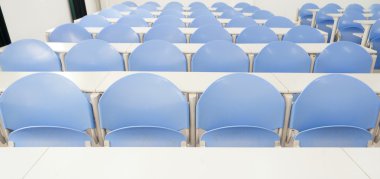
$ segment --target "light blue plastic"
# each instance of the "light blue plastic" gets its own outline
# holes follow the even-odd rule
[[[244,7],[241,12],[246,13],[254,13],[259,10],[261,9],[255,6],[247,6],[249,7]]]
[[[355,23],[354,20],[366,20],[366,19],[362,14],[361,12],[353,11],[349,12],[345,12],[345,13],[343,16],[339,18],[338,25],[338,29],[340,33],[341,38],[339,39],[342,41],[350,41],[359,44],[361,43],[361,38],[354,35],[354,33],[363,33],[364,31],[364,29],[362,25],[358,23]]]
[[[369,40],[372,45],[372,48],[377,51],[380,51],[380,21],[376,21],[375,24],[372,25],[369,35]],[[378,69],[380,68],[380,57],[378,54],[376,61],[375,68]]]
[[[331,133],[332,129],[324,129],[325,127],[331,127],[336,128],[336,133],[335,137],[340,136],[338,141],[335,142],[340,145],[345,141],[341,139],[342,135],[338,135],[338,131],[348,135],[345,140],[350,140],[353,134],[358,135],[363,132],[347,128],[345,130],[342,126],[356,127],[365,130],[375,127],[379,110],[379,101],[377,96],[367,85],[355,78],[346,75],[334,74],[320,77],[312,82],[306,87],[293,104],[292,113],[290,123],[290,127],[301,132],[312,129],[309,134],[305,133],[305,136],[309,135],[310,140],[321,140]],[[367,143],[368,139],[365,139],[365,143]],[[349,135],[346,133],[353,133]],[[316,131],[323,129],[322,131]]]
[[[122,16],[122,14],[118,11],[114,9],[110,8],[106,8],[108,9],[105,9],[101,11],[100,11],[98,15],[100,15],[106,18],[121,18]]]
[[[190,7],[192,11],[196,9],[202,8],[206,8],[204,7],[208,8],[206,6],[203,2],[197,1],[190,3],[189,7]]]
[[[211,7],[215,8],[224,7],[229,7],[226,3],[222,2],[215,2],[214,5],[213,3]]]
[[[4,127],[15,132],[15,138],[12,138],[12,131],[10,134],[11,139],[19,139],[14,141],[17,147],[19,140],[22,145],[23,140],[31,140],[31,138],[16,137],[24,133],[39,135],[46,132],[45,135],[50,135],[59,139],[63,137],[68,137],[74,130],[82,132],[90,128],[94,128],[92,112],[91,106],[86,97],[75,84],[66,78],[60,75],[51,73],[37,73],[19,79],[7,88],[0,99],[0,106],[4,123]],[[43,143],[38,138],[34,139],[36,144]],[[62,128],[68,128],[72,131],[63,131]],[[50,129],[35,127],[49,127]],[[52,130],[57,131],[57,133],[51,133]],[[80,137],[76,133],[74,136]],[[52,140],[45,136],[47,140]],[[64,133],[64,136],[59,135]]]
[[[144,9],[140,9],[142,8],[138,9],[137,9],[131,12],[130,15],[133,15],[137,17],[144,18],[153,18],[153,16],[148,10]]]
[[[201,96],[197,104],[196,110],[197,128],[200,128],[208,132],[216,129],[225,128],[214,135],[223,135],[223,137],[226,137],[226,141],[220,141],[225,146],[233,144],[231,137],[225,136],[238,129],[227,129],[231,127],[237,127],[241,129],[241,132],[245,132],[249,135],[253,133],[261,134],[266,138],[261,138],[256,142],[263,144],[264,140],[266,140],[274,145],[275,140],[272,134],[268,134],[268,131],[264,132],[262,129],[273,131],[278,128],[282,128],[284,118],[285,104],[284,100],[280,93],[269,83],[261,78],[250,74],[232,74],[219,79],[209,86],[205,92]],[[254,143],[246,140],[249,137],[254,140],[257,137],[253,136],[247,136],[243,137],[242,135],[234,134],[236,144],[241,139],[240,146],[243,142],[247,142],[247,144]],[[206,142],[206,146],[208,146],[207,141]]]
[[[257,12],[256,10],[252,16],[253,19],[268,19],[274,16],[272,13],[266,10],[258,10]]]
[[[332,13],[339,13],[337,10],[342,8],[338,5],[334,3],[330,3],[320,9],[316,15],[316,22],[318,29],[322,30],[328,33],[328,39],[330,39],[332,30],[328,25],[333,25],[334,22],[332,17],[327,15],[327,14]]]
[[[168,24],[162,24],[160,25],[156,25],[151,28],[144,36],[144,42],[146,42],[152,40],[164,40],[173,43],[186,43],[186,36],[175,26]]]
[[[352,42],[340,41],[329,45],[328,47],[324,49],[316,59],[314,69],[314,73],[370,73],[371,69],[372,59],[370,54],[363,48],[359,45]]]
[[[304,4],[300,9],[299,12],[299,16],[301,21],[301,25],[308,25],[310,26],[311,24],[312,14],[313,13],[308,10],[311,9],[319,9],[319,8],[316,4],[312,3],[308,3]]]
[[[111,132],[106,135],[106,140],[111,141],[110,144],[111,147],[170,147],[181,147],[181,142],[186,141],[186,137],[177,131],[165,128],[152,126],[138,126],[136,127],[128,127],[117,129]]]
[[[233,18],[230,22],[226,24],[226,27],[245,27],[254,26],[258,26],[258,25],[252,18],[248,17],[243,17],[240,16]]]
[[[345,12],[349,11],[353,11],[360,12],[362,13],[364,8],[363,7],[362,5],[355,3],[351,3],[353,4],[349,4],[345,9]]]
[[[230,34],[221,26],[217,25],[203,25],[205,26],[201,26],[191,35],[190,39],[190,43],[206,43],[210,41],[217,40],[223,40],[227,41],[232,42],[232,38]]]
[[[157,11],[157,7],[151,4],[144,4],[140,6],[139,5],[138,9],[142,9],[152,12],[153,11]]]
[[[72,42],[77,43],[84,40],[92,39],[92,37],[90,33],[87,30],[80,26],[76,24],[64,24],[57,27],[53,30],[49,36],[49,42]]]
[[[183,6],[183,4],[179,2],[173,1],[169,2],[168,4],[166,4],[165,8],[174,8],[172,7],[177,8],[182,8]]]
[[[269,28],[265,26],[252,26],[246,28],[238,35],[236,39],[236,43],[267,43],[275,41],[278,41],[278,38],[276,34]]]
[[[137,7],[137,4],[134,2],[130,1],[126,1],[124,2],[123,3],[123,4],[128,6],[131,7]]]
[[[169,24],[176,27],[185,27],[185,25],[182,21],[182,20],[174,16],[168,15],[163,15],[165,16],[161,16],[154,22],[153,27],[157,25],[165,24]]]
[[[125,11],[123,12],[127,11],[130,11],[131,9],[129,8],[131,7],[124,4],[118,4],[113,6],[112,7],[112,8],[118,11]]]
[[[174,16],[178,18],[184,18],[184,14],[183,16],[182,11],[168,10],[166,10],[162,12],[159,17],[164,16],[171,15],[169,16]]]
[[[61,65],[60,60],[54,51],[45,43],[38,40],[30,39],[25,39],[14,42],[9,45],[5,47],[4,51],[0,55],[0,67],[1,71],[61,71]]]
[[[179,49],[169,42],[161,40],[151,40],[144,43],[138,47],[133,51],[129,57],[129,70],[134,71],[187,71],[187,66],[186,59],[183,53]]]
[[[380,38],[375,38],[377,39],[374,39],[371,41],[372,45],[372,49],[377,50],[375,51],[380,51]],[[380,69],[380,57],[378,54],[377,57],[375,67],[375,69]]]
[[[104,28],[96,37],[98,39],[106,41],[110,43],[138,43],[140,42],[138,34],[135,33],[129,26],[122,23],[117,23],[115,24],[114,24]]]
[[[285,41],[279,42],[272,42],[262,49],[259,54],[255,57],[254,61],[253,72],[274,72],[295,73],[309,73],[311,65],[311,60],[307,52],[302,48],[296,44],[291,42]]]
[[[233,7],[236,8],[244,8],[252,5],[248,4],[250,3],[244,2],[240,2],[238,3]]]
[[[144,5],[150,5],[156,7],[160,7],[160,4],[156,2],[152,1],[150,1],[143,4]]]
[[[118,23],[126,25],[130,27],[148,27],[148,23],[141,17],[133,15],[128,15],[130,16],[126,16],[121,18],[116,22]]]
[[[288,41],[296,43],[325,43],[325,38],[320,32],[320,31],[310,26],[305,25],[302,25],[291,28],[285,35],[284,34],[283,41]]]
[[[208,131],[202,135],[201,140],[205,142],[206,147],[275,147],[275,141],[279,141],[279,136],[273,131],[258,127],[246,126],[229,126],[215,129]]]
[[[218,40],[214,41],[210,41],[203,46],[193,55],[191,63],[193,72],[249,72],[249,61],[248,57],[241,48],[231,42],[226,41],[222,40]]]
[[[84,41],[79,43],[69,50],[65,56],[65,63],[67,71],[124,71],[124,63],[121,54],[116,51],[112,46],[105,41],[96,39]]]
[[[83,17],[82,17],[80,21],[77,24],[83,27],[105,27],[111,24],[112,23],[108,22],[106,18],[100,15],[88,15]]]
[[[295,27],[295,25],[292,21],[285,17],[279,16],[274,16],[272,17],[271,17],[266,21],[265,26],[272,28],[291,28]]]
[[[233,9],[232,10],[228,10],[224,12],[223,13],[220,17],[221,18],[232,19],[236,17],[244,17],[242,13],[241,15],[241,13],[236,11]]]
[[[166,138],[168,137],[168,130],[157,130],[157,128],[165,128],[174,131],[179,131],[189,128],[189,107],[185,98],[181,91],[173,84],[165,78],[152,74],[142,74],[141,73],[127,76],[117,81],[108,88],[101,97],[99,102],[100,120],[102,128],[112,131],[108,134],[113,134],[114,140],[118,134],[115,131],[122,129],[124,131],[119,131],[119,135],[124,136],[127,134],[135,136],[140,141],[139,146],[145,139],[150,139],[155,136],[161,135]],[[140,127],[145,127],[147,126],[152,127],[145,138],[140,140],[142,136],[148,128],[135,128]],[[144,146],[154,146],[144,142]],[[178,133],[172,133],[170,135],[178,136]],[[152,144],[158,144],[155,140]],[[123,137],[124,143],[127,138]],[[110,140],[112,146],[114,141]],[[125,130],[131,130],[130,132]]]
[[[189,25],[189,27],[199,27],[212,24],[213,25],[219,25],[221,28],[222,26],[218,20],[212,15],[213,16],[207,15],[200,15],[202,16],[197,16]]]
[[[196,10],[192,11],[191,15],[190,13],[190,18],[208,18],[206,17],[211,18],[215,18],[215,15],[212,13],[207,9],[199,9],[201,10]]]
[[[232,11],[235,9],[229,6],[222,6],[220,7],[219,7],[215,10],[218,12],[223,12],[223,13],[228,11]]]

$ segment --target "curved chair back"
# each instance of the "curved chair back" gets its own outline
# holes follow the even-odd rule
[[[292,21],[285,17],[279,16],[274,16],[270,18],[266,21],[265,26],[273,28],[290,28],[295,27],[295,25]]]
[[[163,15],[165,16],[161,16],[154,22],[153,27],[157,25],[168,24],[166,25],[171,25],[177,27],[185,27],[185,25],[182,21],[182,20],[174,16],[168,15]]]
[[[360,6],[362,5],[355,3],[351,3],[353,4],[349,4],[345,9],[345,12],[350,11],[360,12],[362,13],[364,8],[362,7],[364,6]]]
[[[145,42],[151,40],[164,40],[173,43],[186,43],[186,36],[175,26],[168,24],[162,24],[160,25],[156,25],[151,28],[144,36],[144,40]]]
[[[278,41],[278,37],[277,36],[270,28],[263,26],[250,26],[252,27],[247,27],[247,28],[243,30],[239,36],[237,36],[236,43],[267,43],[275,41]]]
[[[129,58],[129,70],[134,71],[187,71],[187,64],[186,59],[183,53],[175,46],[169,42],[161,40],[151,40],[142,44],[134,50],[131,54]]]
[[[254,26],[258,26],[258,23],[257,25],[256,21],[249,17],[245,17],[237,16],[239,17],[235,17],[225,26],[228,27],[245,27]]]
[[[212,4],[212,7],[215,8],[225,7],[229,7],[226,3],[222,2],[214,2],[216,3]]]
[[[152,11],[156,11],[157,9],[157,7],[153,5],[149,4],[144,4],[138,7],[138,9],[141,9],[146,10],[151,12]]]
[[[249,61],[248,57],[241,48],[231,42],[226,41],[222,40],[217,40],[213,41],[207,43],[203,46],[194,54],[191,62],[192,66],[192,71],[197,72],[249,72]]]
[[[112,8],[109,8],[105,9],[101,11],[100,11],[98,15],[100,15],[106,18],[121,18],[122,16],[122,14],[118,11]]]
[[[205,25],[200,27],[191,35],[190,40],[191,43],[205,43],[214,40],[224,40],[232,42],[232,38],[230,34],[222,27],[218,25]]]
[[[213,16],[207,15],[203,15],[201,16],[197,16],[189,25],[189,27],[200,27],[206,25],[215,24],[213,25],[219,24],[221,27],[221,25],[217,19],[212,15]]]
[[[118,11],[130,11],[130,6],[128,6],[124,4],[119,4],[112,6],[112,8]]]
[[[166,10],[162,12],[159,17],[164,16],[171,15],[169,16],[174,16],[178,18],[184,18],[184,14],[183,16],[182,11],[170,10]]]
[[[336,42],[330,45],[325,49],[320,54],[315,61],[314,72],[319,73],[367,73],[371,72],[371,68],[372,60],[371,56],[365,49],[358,45],[352,42],[340,41],[341,42]]]
[[[243,8],[251,6],[249,3],[245,2],[241,2],[237,3],[234,7],[235,8]]]
[[[14,42],[7,46],[4,50],[0,55],[0,67],[1,71],[61,71],[61,64],[59,59],[55,52],[45,43],[37,40],[31,39],[25,39]]]
[[[130,1],[126,1],[122,3],[125,5],[131,7],[137,7],[137,4],[134,2]]]
[[[253,19],[268,19],[274,16],[272,13],[266,10],[258,10],[257,12],[256,10],[252,16]]]
[[[121,23],[118,23],[114,24],[104,28],[97,36],[96,38],[102,40],[106,41],[110,43],[138,43],[140,42],[138,34],[137,34],[127,25]]]
[[[139,8],[135,10],[130,13],[130,15],[132,15],[142,18],[153,18],[153,16],[148,10],[140,8]]]
[[[150,1],[143,4],[144,5],[148,5],[156,7],[160,7],[160,4],[156,2],[152,1]]]
[[[220,18],[223,18],[232,19],[236,17],[244,17],[241,13],[236,11],[233,9],[232,10],[228,10],[224,12],[223,13]]]
[[[111,45],[106,42],[102,40],[94,39],[89,40],[85,41],[79,43],[69,50],[65,57],[65,63],[67,71],[124,71],[124,63],[121,54],[116,51]]]
[[[148,27],[148,23],[142,18],[138,16],[130,15],[129,16],[125,16],[119,19],[117,22],[118,23],[126,25],[130,27]]]
[[[87,30],[80,26],[76,24],[64,24],[57,27],[53,30],[49,36],[49,42],[72,42],[77,43],[84,40],[92,39],[92,36]]]
[[[261,9],[255,6],[246,6],[248,7],[244,7],[241,12],[246,13],[254,13],[259,10]]]
[[[292,28],[284,35],[283,40],[284,41],[288,41],[296,43],[324,43],[325,41],[325,37],[321,34],[319,30],[316,29],[306,25],[301,25]]]
[[[111,24],[112,23],[108,22],[106,18],[100,15],[88,15],[83,17],[82,18],[77,25],[79,25],[83,27],[105,27]]]
[[[203,8],[207,8],[206,5],[202,2],[197,1],[190,3],[189,6],[190,7],[192,11],[196,9]]]
[[[339,19],[338,23],[338,27],[340,34],[340,40],[343,41],[350,41],[359,44],[361,43],[361,38],[354,35],[354,33],[363,33],[364,31],[364,29],[361,24],[353,22],[355,21],[353,20],[364,20],[366,19],[362,14],[361,12],[353,11],[349,12],[345,12],[345,14],[341,17]]]
[[[212,13],[207,9],[200,9],[192,11],[191,15],[190,13],[190,18],[200,18],[198,17],[204,18],[208,17],[211,18],[215,18],[215,15]]]
[[[253,70],[256,72],[272,72],[305,73],[309,73],[311,65],[311,60],[307,52],[296,44],[291,42],[282,41],[280,42],[272,42],[263,49],[260,52],[255,58]]]

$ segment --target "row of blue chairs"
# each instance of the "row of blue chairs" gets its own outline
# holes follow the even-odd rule
[[[5,90],[0,99],[0,107],[3,127],[9,131],[8,143],[16,147],[39,147],[46,146],[53,147],[84,146],[86,142],[96,143],[96,134],[88,132],[95,128],[93,109],[85,94],[81,92],[79,88],[69,80],[62,76],[50,73],[38,73],[23,78],[15,82]],[[99,99],[99,112],[100,128],[105,130],[105,139],[107,144],[114,147],[178,147],[188,142],[189,116],[189,105],[181,91],[173,84],[165,78],[156,75],[143,73],[127,76],[117,81],[108,88]],[[279,129],[284,129],[285,109],[285,101],[281,94],[269,83],[263,79],[254,75],[246,74],[233,74],[221,78],[210,85],[200,97],[196,107],[196,127],[200,132],[196,134],[206,147],[273,147],[280,138]],[[376,123],[379,111],[379,98],[369,87],[360,81],[350,76],[336,74],[321,77],[309,84],[293,103],[291,110],[290,129],[298,132],[288,136],[290,141],[294,140],[302,147],[367,147],[369,143],[373,142],[374,136],[369,130],[377,128]]]
[[[127,25],[121,24],[114,24],[103,29],[95,38],[107,41],[111,43],[130,43],[145,42],[151,40],[164,40],[173,43],[184,43],[188,42],[186,35],[181,32],[176,26],[165,24],[154,26],[145,34],[143,39]],[[79,42],[85,40],[92,39],[93,37],[86,29],[74,24],[64,24],[54,29],[48,37],[50,42]],[[268,43],[274,41],[278,41],[279,38],[269,27],[263,26],[249,26],[242,31],[236,38],[235,43]],[[220,40],[233,41],[232,35],[219,25],[205,25],[198,28],[189,38],[189,43],[205,43],[214,40]],[[316,29],[312,28],[309,26],[296,26],[291,29],[283,36],[283,40],[299,43],[325,43],[325,37]]]
[[[152,40],[138,46],[128,57],[128,70],[135,71],[174,71],[215,72],[249,72],[250,64],[248,55],[236,45],[227,41],[210,41],[203,46],[192,56],[191,65],[191,70],[187,68],[187,63],[185,55],[175,46],[167,41],[157,40]],[[253,72],[297,72],[340,73],[367,73],[371,72],[372,64],[372,59],[370,54],[363,48],[355,43],[342,41],[331,44],[316,58],[314,67],[307,52],[294,43],[286,41],[280,42],[271,42],[254,57]],[[36,40],[22,40],[13,43],[5,48],[4,52],[0,55],[0,66],[3,71],[61,71],[61,63],[59,58],[53,50],[43,42]],[[64,59],[64,66],[66,71],[125,71],[125,66],[122,55],[106,42],[98,39],[93,39],[80,42],[66,53]]]

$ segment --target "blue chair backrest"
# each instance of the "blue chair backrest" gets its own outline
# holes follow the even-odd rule
[[[345,12],[348,11],[350,11],[363,12],[363,8],[364,10],[363,6],[360,5],[360,4],[352,3],[354,4],[350,4],[345,8]]]
[[[197,1],[195,2],[190,3],[189,8],[190,6],[191,10],[194,10],[200,8],[205,8],[206,7],[207,8],[205,4],[202,2]]]
[[[165,11],[167,10],[171,10],[182,11],[183,5],[179,2],[169,2],[164,8],[163,10]]]
[[[250,6],[250,4],[246,2],[241,2],[237,3],[234,7],[235,8],[242,8]]]
[[[215,24],[213,25],[219,24],[221,26],[220,22],[215,18],[215,16],[211,15],[213,16],[207,15],[203,15],[201,16],[197,16],[189,25],[189,27],[198,27],[206,25]]]
[[[325,38],[320,32],[320,31],[310,26],[305,25],[301,25],[292,28],[284,35],[283,40],[284,41],[290,41],[296,43],[323,43],[325,42]]]
[[[380,39],[380,20],[379,20],[374,23],[376,24],[373,24],[370,30],[369,35],[369,41],[372,41],[376,39]]]
[[[153,1],[150,1],[143,4],[144,5],[150,5],[156,7],[160,7],[160,3],[159,5],[158,3]]]
[[[4,51],[0,55],[0,67],[1,71],[61,71],[61,64],[59,59],[55,52],[45,43],[37,40],[31,39],[25,39],[14,42],[9,45],[5,47]]]
[[[104,28],[97,36],[96,38],[102,40],[106,41],[110,43],[138,43],[140,42],[138,34],[137,34],[127,25],[121,23],[118,23],[114,24]]]
[[[189,110],[187,102],[184,96],[177,87],[165,78],[152,74],[136,74],[127,76],[117,81],[113,84],[104,92],[99,101],[99,108],[101,124],[102,127],[111,131],[125,127],[140,126],[151,126],[162,127],[178,131],[189,128]]]
[[[146,10],[151,12],[152,11],[156,11],[157,9],[157,7],[151,4],[144,4],[138,7],[138,9],[141,9]]]
[[[154,22],[153,27],[157,25],[165,24],[169,24],[173,26],[180,27],[185,27],[185,25],[182,21],[182,20],[174,16],[168,15],[163,15],[165,16],[161,16]]]
[[[190,18],[215,18],[215,15],[212,13],[207,9],[204,9],[200,10],[196,10],[192,11],[191,15],[190,13]]]
[[[207,43],[203,46],[194,54],[191,62],[192,66],[191,70],[195,72],[249,72],[249,61],[248,57],[241,48],[231,42],[226,41],[222,40],[217,40],[215,41],[211,41]]]
[[[76,43],[85,40],[92,39],[92,36],[87,30],[80,26],[76,24],[64,24],[57,27],[53,30],[49,36],[49,42],[72,42]]]
[[[88,15],[83,17],[82,18],[77,25],[79,25],[83,27],[105,27],[111,24],[112,23],[108,22],[106,18],[100,15]]]
[[[129,58],[128,64],[129,66],[129,70],[134,71],[187,71],[187,64],[186,59],[183,53],[175,46],[169,42],[161,40],[151,40],[142,44],[134,50],[131,54]]]
[[[129,14],[132,15],[142,18],[153,18],[153,16],[148,10],[144,9],[137,9],[133,11]]]
[[[266,21],[265,26],[275,28],[291,28],[295,26],[295,25],[292,21],[285,17],[279,16],[274,16],[270,18]]]
[[[299,12],[299,16],[302,18],[311,18],[312,16],[312,12],[309,11],[309,9],[319,9],[319,8],[316,4],[312,3],[308,3],[304,4],[300,9]]]
[[[215,8],[224,7],[229,7],[226,3],[222,2],[215,2],[214,5],[213,3],[211,7]]]
[[[244,7],[241,12],[246,13],[254,13],[259,10],[261,9],[255,6],[246,6],[248,7]]]
[[[264,10],[258,10],[257,12],[256,10],[252,16],[253,19],[268,19],[274,16],[271,12]]]
[[[5,128],[15,130],[32,126],[49,126],[64,127],[80,131],[84,131],[90,128],[94,128],[91,106],[86,97],[75,84],[66,78],[60,75],[51,73],[38,73],[27,76],[16,81],[5,90],[1,98],[0,106],[1,108],[4,125]]]
[[[128,7],[131,7],[124,4],[118,4],[113,6],[112,7],[112,8],[118,11],[130,11],[130,8]]]
[[[258,26],[258,23],[257,25],[256,21],[249,17],[245,17],[237,16],[239,17],[234,17],[230,22],[226,24],[226,27],[245,27],[254,26]]]
[[[345,12],[343,16],[339,18],[338,25],[339,32],[340,31],[346,31],[344,30],[349,29],[356,28],[354,29],[364,30],[364,29],[361,24],[353,22],[355,20],[364,20],[366,19],[362,14],[361,12],[351,11],[349,12]]]
[[[220,7],[219,7],[215,10],[218,12],[225,12],[230,11],[235,9],[229,6],[222,6]]]
[[[314,72],[319,73],[369,73],[371,70],[372,59],[370,54],[361,46],[352,42],[344,41],[340,41],[330,45],[320,53],[315,62]]]
[[[231,10],[230,10],[223,12],[223,13],[220,18],[223,18],[232,19],[236,17],[244,17],[242,13],[241,15],[241,13],[236,11],[233,9]]]
[[[293,104],[290,123],[290,127],[299,131],[309,131],[313,129],[322,129],[326,127],[334,127],[339,129],[341,127],[354,127],[366,130],[375,127],[376,122],[379,110],[379,100],[375,93],[366,85],[360,81],[352,77],[338,74],[324,76],[317,79],[312,82],[306,87]],[[335,129],[335,135],[341,135],[339,130]],[[336,143],[344,143],[344,141],[337,140]],[[369,142],[365,139],[365,146]],[[316,138],[316,143],[321,142]],[[347,101],[355,101],[355,103],[349,102]]]
[[[197,104],[196,111],[197,127],[207,131],[228,126],[253,126],[268,129],[274,131],[275,129],[283,127],[283,123],[285,107],[285,103],[283,98],[279,92],[269,83],[263,79],[254,75],[248,74],[232,74],[219,79],[209,86],[201,96]]]
[[[222,27],[218,25],[205,25],[200,27],[191,35],[190,40],[191,43],[205,43],[214,40],[224,40],[232,42],[232,38],[230,34]]]
[[[342,9],[341,8],[339,5],[332,3],[330,3],[320,9],[317,13],[316,16],[316,23],[319,24],[331,24],[333,23],[333,19],[332,17],[327,15],[327,14],[332,13],[338,13],[338,9]]]
[[[94,39],[89,40],[85,41],[79,43],[69,50],[65,57],[65,63],[67,71],[124,71],[124,63],[121,54],[116,51],[111,45],[106,42],[102,40]]]
[[[122,16],[122,14],[118,11],[114,9],[110,8],[106,8],[108,9],[105,9],[101,11],[100,11],[98,15],[100,15],[106,18],[121,18]]]
[[[142,18],[138,16],[132,15],[128,15],[130,16],[126,16],[121,18],[116,22],[118,23],[126,25],[130,27],[148,27],[148,23]]]
[[[122,3],[125,5],[131,7],[137,7],[137,4],[134,2],[130,1],[126,1]]]
[[[152,27],[144,36],[144,40],[145,42],[151,40],[164,40],[173,43],[186,43],[186,36],[175,26],[168,24],[160,24],[162,25],[157,25]]]
[[[239,36],[237,36],[236,43],[268,43],[274,41],[278,41],[278,37],[277,36],[270,28],[263,26],[253,26],[245,28],[242,32],[241,32]]]
[[[255,72],[277,72],[308,73],[310,72],[311,60],[307,52],[295,43],[284,41],[274,42],[269,43],[266,47],[262,49],[258,55],[255,58],[253,70]]]
[[[174,16],[178,18],[184,18],[184,14],[183,16],[182,11],[168,10],[166,10],[162,12],[159,17],[164,16],[171,15],[169,16]]]

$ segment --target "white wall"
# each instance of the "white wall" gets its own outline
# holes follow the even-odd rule
[[[87,14],[93,14],[95,12],[99,11],[101,8],[99,0],[85,0]]]
[[[57,26],[61,24],[71,22],[71,15],[68,0],[0,0],[0,3],[9,33],[12,41],[27,38],[32,38],[41,40],[45,40],[45,31],[50,28]]]

